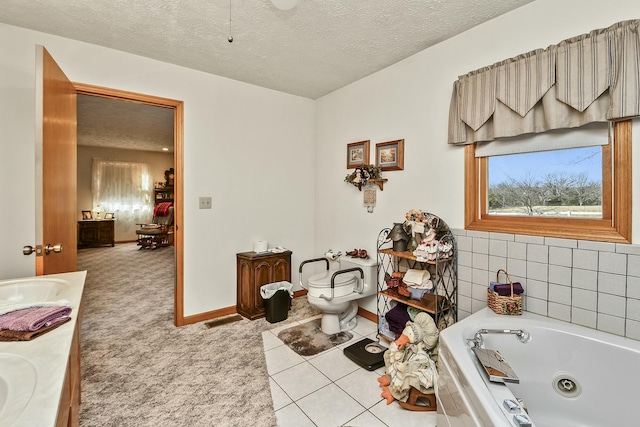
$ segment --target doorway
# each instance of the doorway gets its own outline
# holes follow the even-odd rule
[[[183,276],[183,222],[184,218],[183,205],[183,102],[175,100],[130,92],[78,83],[73,83],[78,95],[84,95],[128,102],[169,109],[173,111],[173,142],[174,192],[174,204],[175,208],[174,223],[175,269],[174,294],[174,326],[181,326],[185,324],[183,303],[184,299]]]

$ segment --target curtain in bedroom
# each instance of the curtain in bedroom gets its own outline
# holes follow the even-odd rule
[[[640,116],[640,47],[639,20],[620,22],[604,29],[600,29],[561,42],[548,48],[535,50],[465,74],[455,81],[450,107],[448,143],[453,144],[467,144],[479,141],[490,141],[497,138],[544,132],[555,129],[572,128],[595,122],[600,122]]]
[[[93,206],[103,212],[113,212],[119,224],[123,222],[126,227],[138,223],[146,223],[151,221],[153,210],[153,199],[152,180],[149,165],[145,163],[93,159],[92,166],[92,184]]]

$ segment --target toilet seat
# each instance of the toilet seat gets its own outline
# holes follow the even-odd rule
[[[311,276],[308,280],[308,295],[315,297],[320,297],[321,295],[330,296],[331,294],[331,278],[335,272],[330,270]],[[333,294],[335,298],[351,294],[357,286],[357,276],[351,273],[344,273],[336,276],[334,280],[334,289]]]

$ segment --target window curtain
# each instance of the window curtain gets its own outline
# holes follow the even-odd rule
[[[610,27],[572,38],[544,49],[539,49],[480,69],[461,76],[454,83],[450,107],[448,144],[467,144],[479,141],[491,141],[497,138],[544,132],[555,129],[580,127],[586,124],[640,116],[640,39],[639,30],[640,20],[618,22]]]
[[[119,223],[123,222],[127,225],[143,222],[149,222],[152,216],[153,210],[152,179],[149,166],[145,163],[93,159],[92,166],[92,184],[93,206],[101,211],[114,213]]]

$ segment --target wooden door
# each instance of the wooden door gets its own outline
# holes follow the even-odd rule
[[[36,59],[36,244],[45,246],[62,244],[62,251],[58,253],[52,252],[36,257],[36,274],[40,275],[76,271],[77,267],[77,171],[77,135],[76,130],[77,114],[76,89],[43,46],[37,46]]]

